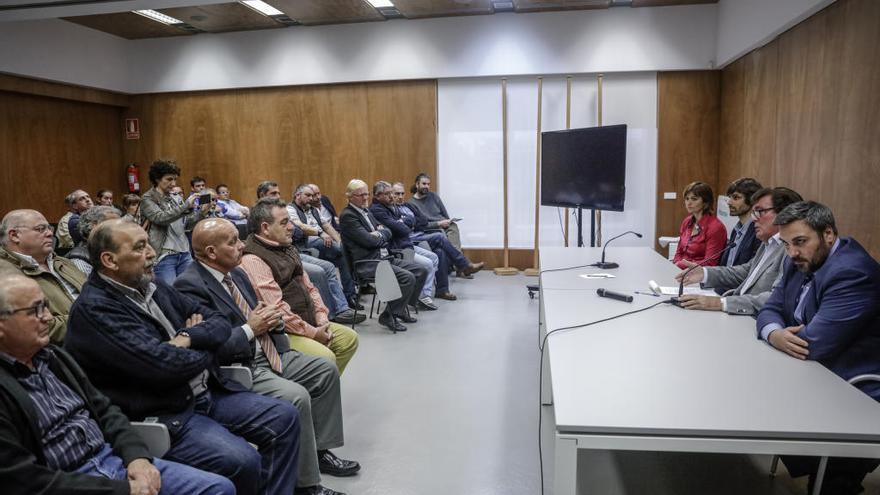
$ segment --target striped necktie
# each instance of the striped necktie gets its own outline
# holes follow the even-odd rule
[[[280,374],[282,371],[282,365],[280,356],[268,332],[256,337],[256,338],[273,371]],[[229,275],[223,277],[223,282],[229,290],[234,302],[246,320],[250,315],[250,307],[237,287],[233,282]]]

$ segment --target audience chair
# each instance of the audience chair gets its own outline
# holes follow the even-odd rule
[[[356,293],[360,294],[362,289],[372,284],[375,288],[371,302],[369,318],[373,318],[374,308],[378,316],[381,303],[400,298],[402,293],[388,261],[388,259],[395,257],[403,257],[402,252],[393,250],[389,251],[393,254],[386,258],[381,260],[364,260],[354,261],[347,245],[343,240],[342,245],[342,251],[345,262],[349,269],[356,287]],[[386,284],[382,287],[385,292],[384,296],[379,294],[380,290],[378,286],[377,277],[378,267],[383,261],[388,265],[388,269],[391,273],[393,281],[393,289],[389,288],[390,284]],[[357,268],[361,266],[368,266],[376,263],[377,267],[372,276],[363,276],[358,272]],[[395,291],[398,295],[389,299],[386,298]],[[376,305],[376,299],[378,295],[380,302],[378,308]],[[358,310],[353,308],[356,316]]]

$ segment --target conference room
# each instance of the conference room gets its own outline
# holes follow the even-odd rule
[[[80,295],[113,279],[119,245],[91,235],[121,218],[135,222],[114,231],[143,235],[153,286],[192,295],[196,269],[221,300],[216,311],[242,311],[226,328],[243,338],[244,355],[217,364],[248,367],[254,393],[264,373],[283,375],[288,356],[312,356],[338,387],[337,436],[322,428],[317,395],[302,378],[286,378],[311,393],[310,442],[292,493],[407,494],[781,494],[880,493],[880,478],[868,460],[880,458],[876,368],[870,357],[878,315],[840,299],[833,319],[822,295],[853,294],[827,285],[851,272],[866,307],[880,293],[873,277],[880,246],[873,196],[880,151],[877,52],[880,3],[873,0],[242,0],[72,1],[0,0],[0,218],[0,277],[10,268],[36,280],[46,299],[19,312],[12,283],[0,289],[0,359],[0,374],[15,383],[16,355],[3,345],[3,324],[51,313],[49,345],[81,361]],[[154,336],[164,349],[180,342],[207,345],[194,330]],[[863,460],[861,476],[842,476],[844,459]],[[90,362],[82,369],[104,394],[104,375]],[[176,462],[175,427],[168,425],[172,451],[151,456]],[[860,260],[856,271],[834,264],[853,252]],[[237,257],[230,262],[218,240],[224,234]],[[119,404],[134,423],[165,414],[134,414]],[[816,462],[803,472],[794,468],[797,455]],[[250,325],[257,312],[281,323]],[[731,274],[741,277],[728,286],[711,285]]]

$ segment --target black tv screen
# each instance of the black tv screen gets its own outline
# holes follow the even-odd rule
[[[626,143],[627,125],[617,125],[546,132],[542,132],[542,143],[541,204],[548,206],[577,207],[610,211],[623,211],[625,194]]]

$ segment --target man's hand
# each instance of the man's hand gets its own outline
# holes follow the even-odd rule
[[[444,219],[437,222],[439,227],[443,229],[444,229],[448,228],[451,223],[451,220],[447,219]]]
[[[721,297],[698,295],[684,295],[679,298],[681,306],[686,309],[695,310],[722,311]]]
[[[185,325],[186,328],[191,328],[203,322],[203,316],[198,313],[194,313],[186,320]]]
[[[168,341],[168,344],[178,347],[185,348],[190,348],[191,344],[191,338],[187,336],[181,335],[177,335]]]
[[[325,346],[329,344],[333,337],[333,335],[329,328],[329,323],[327,323],[318,327],[314,339]]]
[[[157,495],[161,487],[161,479],[159,471],[146,459],[140,458],[131,462],[127,467],[128,478],[130,482],[130,489],[132,494]]]
[[[329,235],[325,233],[320,233],[320,237],[324,242],[325,247],[331,247],[333,243],[333,239]]]
[[[685,285],[690,285],[694,284],[699,283],[703,280],[705,268],[701,267],[698,269],[694,269],[685,275],[688,270],[684,270],[675,276],[675,280],[678,282],[682,282],[683,279]]]
[[[277,306],[271,307],[266,305],[265,302],[260,302],[256,308],[249,313],[248,323],[256,337],[264,334],[282,322],[282,314],[280,310]]]
[[[805,327],[802,325],[799,326],[791,327],[775,330],[768,335],[768,340],[771,345],[777,349],[786,353],[798,359],[805,360],[809,354],[808,347],[808,342],[795,335]]]
[[[193,208],[195,205],[195,203],[199,196],[198,194],[191,194],[185,201],[186,205],[190,208]]]

